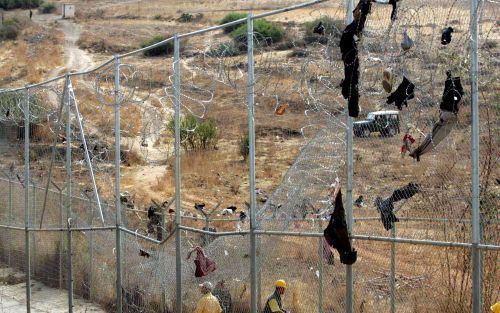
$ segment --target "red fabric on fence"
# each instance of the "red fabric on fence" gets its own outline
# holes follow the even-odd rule
[[[203,277],[216,270],[216,263],[205,255],[203,249],[198,246],[189,252],[187,259],[189,260],[191,256],[192,252],[196,251],[197,254],[194,260],[194,261],[196,268],[195,273],[195,277]]]

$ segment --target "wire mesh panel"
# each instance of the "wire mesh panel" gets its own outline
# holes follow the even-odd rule
[[[97,302],[114,312],[118,301],[124,312],[173,312],[179,300],[184,311],[193,311],[202,295],[199,284],[210,281],[224,313],[251,311],[253,269],[257,272],[256,288],[258,311],[264,306],[278,279],[286,280],[288,287],[283,297],[284,307],[292,312],[349,312],[352,298],[354,311],[429,312],[468,312],[472,309],[474,270],[482,270],[482,303],[485,311],[498,297],[498,251],[480,250],[481,262],[475,262],[470,247],[455,247],[479,239],[472,235],[475,201],[471,191],[471,130],[470,85],[479,82],[480,152],[480,243],[498,245],[498,145],[496,141],[498,89],[498,2],[480,0],[478,11],[480,77],[470,77],[470,2],[410,0],[393,4],[361,0],[348,27],[344,22],[344,3],[324,3],[254,20],[250,41],[246,22],[181,38],[179,63],[173,60],[174,40],[160,34],[142,50],[110,60],[94,70],[17,91],[0,91],[0,263],[23,272],[27,251],[31,252],[31,279],[56,288],[66,288],[72,280],[74,295]],[[323,233],[332,212],[351,201],[346,171],[349,167],[347,131],[354,135],[354,229],[357,260],[354,266],[354,291],[349,291],[350,273],[344,269],[345,255],[330,248],[325,238],[304,233]],[[176,161],[174,152],[176,90],[179,94],[181,206],[174,206]],[[214,232],[235,231],[240,235],[224,236],[181,230],[180,252],[175,247],[175,214],[181,215],[181,226]],[[183,13],[171,33],[194,30],[204,14]],[[251,199],[256,196],[256,255],[252,255],[253,236],[248,236]],[[34,309],[48,296],[35,284],[32,290]],[[420,245],[374,241],[369,236],[402,238]],[[335,213],[331,223],[339,222],[349,243],[343,209],[340,221]],[[144,38],[157,30],[151,23],[139,31]],[[247,18],[247,13],[226,15],[223,22]],[[333,186],[342,186],[345,194],[333,200]],[[117,246],[115,225],[125,227]],[[29,151],[24,151],[25,129],[29,129]],[[88,30],[103,29],[99,22],[88,22]],[[29,246],[25,248],[24,225],[29,226]],[[110,25],[121,37],[127,34],[111,21]],[[255,138],[255,173],[252,169],[253,134]],[[352,129],[348,129],[347,114],[356,118]],[[115,17],[123,9],[119,4],[114,12],[102,12]],[[182,280],[177,282],[175,266],[180,265]],[[162,6],[153,20],[164,20]],[[24,119],[24,108],[29,106],[29,119]],[[182,289],[181,299],[176,299],[178,285]],[[179,67],[181,76],[175,78],[174,67]],[[287,236],[278,231],[303,233]],[[176,253],[180,253],[181,264],[176,264]],[[108,230],[89,229],[109,225]],[[118,137],[120,151],[114,151]],[[255,5],[241,4],[248,10]],[[30,163],[24,164],[24,152]]]
[[[410,1],[397,5],[397,19],[393,20],[382,4],[373,3],[358,48],[360,60],[360,85],[362,116],[354,124],[354,187],[353,194],[355,218],[380,216],[382,223],[364,228],[363,224],[355,223],[355,233],[379,235],[388,233],[398,218],[416,218],[464,220],[470,218],[470,181],[471,161],[463,156],[469,154],[470,146],[469,110],[466,87],[469,82],[468,50],[460,48],[469,43],[469,2],[441,1],[438,7],[424,1]],[[406,234],[414,238],[433,239],[434,224],[421,222],[420,231],[416,229]],[[450,232],[459,231],[464,223],[446,222]],[[403,225],[398,233],[401,237],[406,235]],[[469,241],[471,237],[465,236],[462,240]]]
[[[202,248],[193,244],[197,234],[191,232],[187,232],[182,236],[183,244],[181,252],[181,256],[183,260],[182,276],[182,281],[183,293],[182,297],[183,303],[183,310],[192,311],[196,308],[199,300],[202,296],[199,284],[206,282],[210,282],[213,287],[212,294],[217,297],[224,312],[249,312],[251,287],[249,278],[250,270],[249,240],[248,236],[230,236],[218,237]]]
[[[306,220],[319,218],[328,213],[327,195],[329,186],[338,178],[344,177],[345,133],[345,125],[344,104],[336,87],[341,81],[340,73],[341,63],[340,54],[337,47],[344,23],[345,8],[340,3],[327,3],[327,4],[299,10],[290,14],[281,14],[268,18],[282,29],[283,38],[255,51],[256,56],[268,56],[263,62],[255,62],[256,79],[256,115],[257,165],[257,199],[263,202],[258,214],[261,229],[298,231],[306,229],[317,231],[314,223]],[[260,31],[257,22],[255,32]],[[291,19],[297,23],[286,22]]]
[[[482,236],[481,241],[490,244],[496,244],[499,242],[498,227],[497,223],[499,218],[498,208],[500,203],[499,192],[499,181],[495,179],[499,174],[498,158],[494,157],[498,155],[498,140],[495,144],[495,129],[498,129],[499,124],[498,111],[498,74],[499,64],[497,56],[500,50],[499,43],[500,39],[496,30],[498,27],[498,19],[496,17],[500,11],[500,3],[491,1],[484,1],[478,8],[478,24],[479,70],[478,77],[479,99],[479,118],[481,127],[479,148],[480,158],[480,192],[481,214]]]

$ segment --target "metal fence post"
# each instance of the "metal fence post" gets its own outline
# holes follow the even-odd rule
[[[70,80],[69,75],[66,75],[65,83],[66,85],[66,108],[67,112],[66,133],[66,155],[67,193],[67,232],[67,268],[68,308],[69,313],[73,312],[73,288],[72,253],[72,233],[71,229],[72,217],[72,181],[71,164],[72,160],[71,137],[71,102],[69,90]]]
[[[92,300],[92,296],[93,274],[93,231],[89,231],[89,270],[88,275],[89,295],[89,299]],[[88,198],[89,205],[90,211],[88,223],[88,227],[92,227],[94,214],[93,206],[92,202],[90,198]]]
[[[353,222],[352,199],[353,177],[353,119],[349,115],[347,105],[345,110],[347,119],[346,143],[347,165],[347,174],[346,172],[347,179],[346,202],[346,221],[349,234],[352,234]],[[352,265],[346,265],[346,313],[353,313],[353,274]],[[346,19],[348,25],[353,21],[353,12],[354,4],[353,0],[347,0],[347,14]]]
[[[180,43],[177,32],[174,37],[174,86],[175,108],[175,117],[174,115],[175,123],[175,203],[176,247],[176,313],[182,313],[182,269],[181,246],[181,232],[180,228],[181,224],[181,189],[180,178],[181,180],[180,172],[181,168],[180,157],[180,79],[181,81],[180,72]]]
[[[247,51],[248,59],[248,99],[247,103],[249,116],[249,166],[250,208],[250,250],[251,262],[250,267],[251,273],[251,313],[257,313],[257,296],[256,289],[257,283],[256,260],[256,236],[255,232],[256,228],[256,215],[255,174],[255,140],[254,117],[254,67],[253,44],[253,14],[250,13],[247,18],[247,41],[248,47]]]
[[[393,240],[393,242],[391,242],[391,280],[390,301],[390,311],[391,313],[395,313],[396,298],[396,244]],[[396,224],[394,223],[392,228],[391,231],[391,236],[392,238],[396,238]]]
[[[31,247],[31,256],[32,270],[31,274],[33,278],[36,274],[35,268],[36,268],[35,264],[36,264],[36,242],[35,232],[30,232],[32,249]],[[34,181],[30,179],[30,181],[32,184],[33,189],[32,193],[32,202],[33,200],[32,209],[31,220],[30,225],[35,225],[36,223],[36,186]]]
[[[11,172],[9,172],[8,175],[9,184],[8,185],[8,225],[12,227],[12,179]],[[8,264],[10,268],[11,266],[11,259],[12,239],[12,231],[9,231],[9,239],[8,260]]]
[[[121,259],[121,211],[120,188],[120,163],[121,159],[120,152],[121,148],[120,147],[120,103],[121,101],[119,93],[120,76],[120,60],[115,54],[114,61],[115,68],[114,69],[114,90],[115,124],[114,133],[115,131],[115,191],[116,213],[116,287],[116,312],[121,313],[122,311],[122,282]]]
[[[479,122],[478,73],[478,22],[477,18],[478,4],[478,0],[471,0],[470,9],[470,24],[471,64],[471,100],[472,122],[472,152],[471,150],[472,168],[472,265],[473,269],[472,276],[472,313],[480,313],[482,305],[481,267],[481,252],[477,245],[481,243],[480,226],[480,203],[479,174],[479,142],[480,138],[479,134],[480,128]]]
[[[30,257],[29,218],[29,175],[30,173],[29,168],[30,164],[29,149],[29,137],[30,115],[30,103],[29,90],[26,86],[25,92],[24,107],[24,159],[25,165],[24,192],[25,197],[24,202],[25,236],[25,249],[26,293],[26,302],[27,312],[30,313],[32,308],[30,306],[31,302],[31,285],[30,281],[31,277],[31,272],[30,263],[31,265]]]
[[[318,284],[319,288],[318,289],[318,300],[319,302],[318,307],[318,311],[319,313],[323,313],[323,278],[324,250],[323,246],[324,246],[323,242],[324,238],[323,237],[319,237],[319,256],[318,273],[319,271]],[[322,227],[322,223],[320,219],[319,224],[319,231],[321,232],[323,231]]]
[[[63,289],[63,277],[62,273],[63,263],[63,258],[62,256],[64,235],[63,232],[60,232],[59,245],[59,289]],[[53,183],[53,185],[57,188],[59,195],[59,218],[60,216],[59,226],[62,230],[63,224],[64,226],[63,215],[63,194],[62,189],[60,189],[57,185]]]

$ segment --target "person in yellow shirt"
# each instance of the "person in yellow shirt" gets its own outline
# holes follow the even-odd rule
[[[282,306],[281,294],[282,295],[283,295],[287,287],[286,281],[282,280],[277,280],[275,283],[275,292],[267,299],[266,304],[262,312],[263,313],[288,313],[288,311],[284,310]]]
[[[497,302],[497,303],[490,307],[491,311],[494,313],[500,313],[500,302]]]
[[[198,302],[195,311],[192,313],[221,313],[222,309],[217,298],[212,294],[213,287],[212,283],[207,281],[199,285],[201,289],[200,290],[203,295],[201,299]]]

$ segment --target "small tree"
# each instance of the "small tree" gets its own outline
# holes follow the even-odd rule
[[[216,123],[214,119],[209,119],[199,124],[195,132],[197,139],[199,142],[199,148],[204,150],[211,149],[215,147],[217,143],[217,128]]]
[[[213,149],[216,145],[218,140],[217,127],[214,119],[210,119],[203,121],[201,121],[192,114],[188,114],[181,118],[180,125],[180,135],[181,145],[185,151],[194,150],[204,150]],[[174,118],[171,118],[167,126],[168,130],[173,135],[175,135],[175,122]]]
[[[233,12],[224,16],[224,18],[219,22],[219,26],[220,25],[228,23],[244,18],[246,18],[248,14],[244,13],[241,13]],[[229,27],[224,28],[224,33],[228,34],[235,30],[237,28],[241,26],[243,24],[238,24],[240,25],[227,26]]]
[[[3,26],[0,30],[0,41],[9,40],[15,40],[17,37],[19,33],[20,29],[20,25],[17,19],[13,18],[12,19],[8,19],[4,21]]]
[[[173,53],[174,49],[174,43],[173,41],[169,41],[169,42],[162,44],[158,46],[145,51],[144,52],[144,56],[150,57],[152,56],[156,56],[167,55]],[[168,37],[161,35],[155,35],[155,36],[149,39],[142,42],[141,47],[141,48],[145,48],[151,46],[160,42],[168,38]]]
[[[55,5],[56,4],[50,3],[45,3],[39,8],[39,12],[43,14],[49,14],[55,12],[57,9]]]
[[[249,155],[249,136],[248,134],[244,134],[240,139],[239,146],[239,152],[242,157],[243,157],[244,161],[246,161]]]
[[[284,38],[285,32],[283,28],[268,21],[263,19],[259,19],[254,21],[254,43],[257,45],[261,45],[265,44],[270,45],[276,43],[280,41]],[[242,48],[246,45],[247,41],[247,25],[243,24],[229,34],[235,41],[238,47]]]

